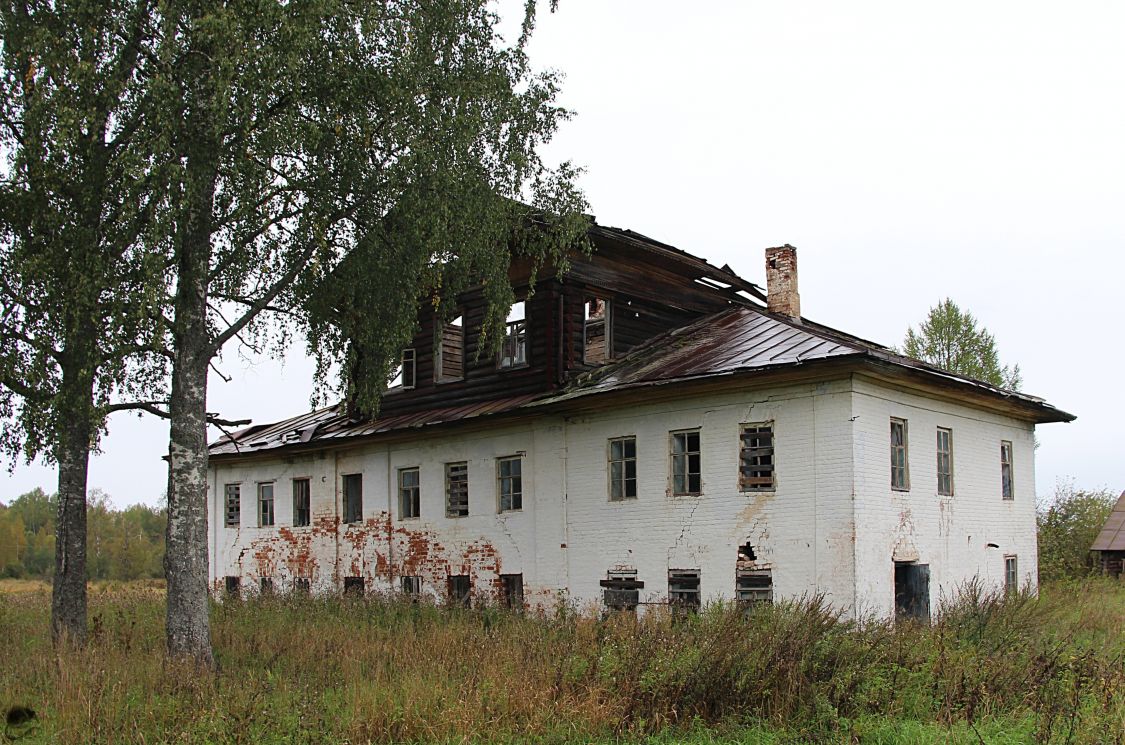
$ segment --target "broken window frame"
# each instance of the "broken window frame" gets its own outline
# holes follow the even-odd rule
[[[891,475],[890,481],[892,490],[899,491],[910,491],[908,444],[908,422],[905,418],[890,417],[890,439]],[[896,428],[897,428],[899,442],[896,443]]]
[[[517,574],[500,574],[501,592],[501,599],[504,607],[514,610],[521,610],[525,607],[524,594],[524,585],[522,572]]]
[[[469,496],[468,461],[445,462],[446,518],[461,518],[469,515]]]
[[[612,303],[611,299],[593,295],[587,295],[583,301],[583,340],[582,363],[589,365],[601,365],[609,362],[613,359],[611,309]],[[590,334],[591,330],[600,327],[602,331],[603,349],[601,357],[590,354]],[[595,304],[601,302],[602,311],[600,316],[592,315],[590,309],[591,303]]]
[[[362,473],[342,474],[341,488],[343,521],[346,525],[362,522],[363,504]]]
[[[701,428],[674,430],[669,433],[670,476],[672,496],[700,496],[703,492],[702,485]],[[694,451],[691,447],[693,437],[695,446]]]
[[[224,484],[224,526],[228,528],[240,528],[240,509],[241,497],[240,492],[241,482]]]
[[[272,527],[276,524],[275,495],[275,482],[269,481],[267,482],[260,482],[257,484],[258,504],[258,527]]]
[[[407,596],[416,599],[422,595],[422,577],[417,575],[402,575],[400,578],[400,591]]]
[[[440,320],[441,316],[435,315],[435,332],[433,361],[434,359],[434,382],[439,384],[463,381],[465,377],[465,317],[463,312],[459,311],[457,315],[447,323]],[[456,333],[459,337],[460,361],[458,370],[456,374],[446,374],[445,367],[444,350],[446,346],[446,337],[454,334],[454,329],[460,329]]]
[[[598,583],[603,589],[603,604],[607,610],[634,612],[640,603],[640,590],[644,588],[644,582],[638,579],[637,569],[615,569],[607,571],[606,578]]]
[[[518,300],[511,307],[507,316],[505,330],[497,362],[497,369],[516,369],[528,366],[527,321],[527,300]]]
[[[740,425],[739,434],[739,490],[745,492],[767,492],[776,490],[776,471],[774,423],[772,421],[745,423]]]
[[[609,501],[623,501],[637,498],[637,468],[636,435],[609,438],[607,442],[607,468]],[[615,446],[619,446],[619,452],[615,452]]]
[[[272,577],[264,576],[259,577],[259,595],[263,597],[269,597],[274,595],[275,591],[274,581]]]
[[[697,612],[701,607],[701,571],[697,569],[668,569],[668,602],[671,607]]]
[[[1014,469],[1013,464],[1012,441],[1002,440],[1000,450],[1001,474],[1001,485],[1002,499],[1008,501],[1014,500]]]
[[[498,512],[522,511],[522,456],[516,455],[497,458],[497,486]]]
[[[241,598],[241,577],[228,575],[224,579],[224,586],[225,594],[228,598],[232,598],[236,599]]]
[[[1005,593],[1009,593],[1018,592],[1020,585],[1018,571],[1018,556],[1015,554],[1009,554],[1004,556],[1004,589]]]
[[[398,468],[398,484],[400,520],[420,518],[420,466]],[[407,483],[408,477],[412,477],[412,483]]]
[[[937,492],[939,496],[954,497],[953,432],[952,428],[942,427],[936,427],[936,464]]]
[[[343,595],[346,597],[363,597],[365,594],[365,578],[361,576],[345,576],[343,582]]]
[[[413,390],[416,386],[417,357],[415,348],[404,348],[401,354],[399,363],[396,367],[387,385],[388,392],[400,390]]]
[[[465,608],[471,608],[472,586],[471,574],[456,575],[450,574],[447,579],[447,600],[450,605],[458,605]]]
[[[311,523],[311,480],[306,477],[292,479],[293,505],[293,527],[308,527]]]
[[[739,605],[748,609],[760,604],[772,604],[774,599],[774,585],[772,575],[772,568],[766,567],[745,568],[736,566],[735,589],[735,598]]]
[[[293,593],[299,595],[308,596],[311,592],[311,580],[307,577],[295,577],[293,580]]]

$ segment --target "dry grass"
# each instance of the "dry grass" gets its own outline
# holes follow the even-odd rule
[[[716,606],[693,618],[653,612],[639,621],[622,615],[603,620],[564,611],[548,618],[523,617],[491,609],[468,611],[389,601],[352,602],[341,598],[227,604],[213,609],[213,634],[219,670],[210,675],[164,663],[163,606],[158,587],[101,588],[90,593],[91,644],[80,654],[57,656],[46,634],[50,595],[37,590],[0,595],[0,640],[10,659],[0,672],[0,704],[26,704],[41,712],[35,740],[58,742],[588,742],[655,738],[660,742],[1125,742],[1125,585],[1089,584],[1045,587],[1041,598],[995,596],[971,587],[933,628],[847,622],[814,598],[745,615],[735,607]]]

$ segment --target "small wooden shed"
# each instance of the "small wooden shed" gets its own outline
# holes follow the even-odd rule
[[[1123,492],[1098,536],[1092,545],[1090,550],[1099,552],[1103,574],[1119,578],[1123,572],[1123,563],[1125,563],[1125,492]]]

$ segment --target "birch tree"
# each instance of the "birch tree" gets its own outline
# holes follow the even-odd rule
[[[904,350],[907,355],[930,363],[947,370],[990,383],[995,386],[1018,391],[1023,382],[1018,364],[1013,366],[1001,365],[994,336],[985,328],[979,327],[976,319],[969,311],[962,311],[956,303],[946,297],[930,310],[926,318],[919,326],[917,331],[909,327],[904,342]]]

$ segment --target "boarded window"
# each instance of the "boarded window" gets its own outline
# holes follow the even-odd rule
[[[503,596],[503,602],[505,607],[516,610],[523,609],[524,605],[524,593],[523,578],[522,574],[502,574],[500,577]]]
[[[224,487],[224,510],[225,516],[224,523],[226,527],[232,527],[236,528],[240,527],[240,484],[226,484]]]
[[[344,523],[354,523],[362,521],[362,474],[347,474],[342,477],[343,483]]]
[[[498,364],[500,368],[509,368],[527,365],[526,310],[526,301],[519,301],[511,307],[506,323],[505,335],[502,341],[500,357]]]
[[[345,596],[354,597],[363,597],[365,590],[365,581],[363,577],[359,576],[348,576],[344,578],[343,592]]]
[[[890,423],[891,487],[896,490],[909,490],[909,482],[907,441],[907,422],[903,419],[891,418]]]
[[[499,503],[499,510],[502,512],[522,509],[522,457],[516,456],[497,459],[497,468]]]
[[[673,495],[696,495],[701,493],[701,467],[700,434],[699,430],[688,430],[671,433],[671,457],[672,491]]]
[[[399,469],[399,484],[400,518],[404,519],[420,517],[420,470],[416,467]]]
[[[605,298],[587,297],[584,302],[584,334],[583,361],[587,364],[602,364],[608,361],[612,356],[609,314],[610,304]]]
[[[270,577],[260,577],[259,585],[260,595],[265,596],[272,596],[274,593],[274,580]]]
[[[394,370],[388,384],[388,388],[413,389],[416,385],[416,351],[412,348],[408,348],[403,350],[400,362]]]
[[[265,527],[273,526],[275,521],[274,498],[274,484],[271,482],[258,484],[259,527]]]
[[[293,479],[293,522],[294,526],[309,526],[311,521],[310,494],[310,481],[306,478]]]
[[[740,470],[739,477],[740,489],[744,491],[769,491],[775,489],[774,450],[773,422],[742,424],[740,435]]]
[[[310,594],[311,588],[311,583],[309,578],[305,577],[298,577],[294,579],[293,590],[295,594],[308,596]]]
[[[1018,563],[1017,555],[1008,555],[1004,557],[1005,577],[1005,591],[1011,593],[1019,590]]]
[[[469,575],[450,575],[448,579],[448,599],[450,604],[455,605],[460,605],[467,608],[471,606],[471,580]]]
[[[435,358],[434,369],[436,382],[462,381],[464,374],[464,339],[463,316],[459,315],[451,321],[440,326],[439,333],[435,342]]]
[[[225,591],[227,596],[233,598],[239,598],[241,589],[241,581],[239,576],[225,576]]]
[[[468,471],[467,462],[445,463],[446,497],[446,517],[460,517],[467,516],[469,511]]]
[[[954,494],[952,451],[952,429],[938,427],[937,432],[937,490],[939,495],[950,496]]]
[[[686,608],[694,611],[699,609],[701,605],[701,582],[700,571],[696,569],[687,570],[680,569],[676,570],[669,570],[668,579],[668,591],[669,603],[675,607]]]
[[[419,576],[401,576],[400,581],[401,591],[406,595],[413,597],[419,597],[422,591],[422,578]]]
[[[605,607],[612,610],[634,611],[639,603],[639,590],[644,588],[644,582],[637,580],[637,570],[612,570],[607,573],[606,579],[599,581],[602,588]]]
[[[1000,450],[1002,493],[1002,499],[1006,500],[1010,500],[1014,499],[1013,467],[1012,456],[1012,443],[1008,441],[1002,441]]]
[[[772,570],[766,569],[736,568],[736,598],[739,603],[745,606],[750,607],[760,603],[773,603],[773,593]]]
[[[612,438],[608,442],[609,497],[611,501],[620,501],[627,498],[636,498],[637,492],[636,437],[626,437]]]

